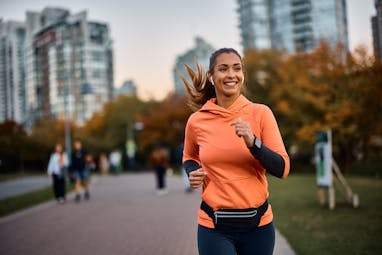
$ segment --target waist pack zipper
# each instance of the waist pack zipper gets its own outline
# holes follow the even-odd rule
[[[214,212],[215,218],[215,224],[217,224],[218,217],[219,218],[248,218],[256,216],[257,212],[257,210],[252,210],[254,211],[244,212],[232,212],[220,211],[216,211]]]

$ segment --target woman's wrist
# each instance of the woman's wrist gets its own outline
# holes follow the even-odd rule
[[[250,137],[247,141],[246,139],[246,144],[248,148],[252,148],[254,146],[255,138],[256,138],[252,133],[252,137]]]

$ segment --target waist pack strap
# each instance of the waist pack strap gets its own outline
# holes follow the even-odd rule
[[[200,210],[201,208],[215,223],[215,216],[214,211],[208,204],[203,201],[202,201],[200,206]],[[258,213],[261,217],[266,212],[268,208],[268,204],[267,199],[261,206],[257,208],[258,212]]]
[[[206,203],[202,200],[200,207],[200,209],[202,209],[215,223],[215,218],[213,209]]]

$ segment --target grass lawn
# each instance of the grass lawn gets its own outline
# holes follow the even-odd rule
[[[44,188],[24,194],[0,200],[0,217],[2,217],[23,209],[25,209],[44,202],[54,199],[52,188],[52,185]],[[68,193],[75,188],[73,184],[67,184],[66,191]]]
[[[358,194],[360,199],[360,208],[354,209],[348,204],[340,191],[336,187],[336,207],[332,212],[326,207],[320,206],[318,202],[316,180],[314,175],[292,175],[284,180],[277,179],[271,176],[268,177],[270,194],[270,202],[273,208],[275,225],[285,236],[293,247],[297,254],[301,255],[310,254],[308,255],[323,254],[327,255],[354,254],[382,254],[382,239],[381,235],[382,231],[382,180],[377,178],[355,177],[346,177],[347,180],[354,192]]]
[[[0,200],[0,217],[7,215],[19,210],[24,209],[49,200],[53,199],[53,195],[52,188],[51,186],[45,188],[28,193]]]
[[[1,173],[0,176],[0,182],[11,180],[19,178],[27,177],[32,176],[40,176],[43,174],[39,173]]]

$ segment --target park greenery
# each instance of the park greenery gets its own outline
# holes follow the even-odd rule
[[[344,254],[362,254],[366,255],[379,254],[382,249],[382,243],[379,236],[382,222],[381,194],[382,182],[379,178],[373,178],[361,176],[356,176],[348,177],[347,179],[354,192],[358,194],[360,198],[360,204],[359,208],[352,208],[340,191],[341,187],[334,181],[334,186],[336,190],[336,206],[334,210],[329,210],[328,205],[320,205],[318,200],[315,175],[307,174],[292,175],[283,180],[268,176],[270,195],[269,199],[274,215],[274,223],[276,227],[287,239],[297,254],[308,254],[312,255],[319,254],[333,255]]]
[[[11,214],[34,206],[48,201],[52,199],[52,186],[49,186],[39,189],[26,193],[1,199],[0,208],[0,218]],[[68,183],[66,187],[66,192],[70,192],[74,190],[74,184]],[[21,177],[18,175],[13,175],[13,178]],[[0,182],[4,180],[0,177]]]
[[[366,49],[361,47],[350,53],[340,45],[332,48],[323,43],[312,52],[291,54],[286,52],[273,50],[249,50],[244,53],[244,66],[246,73],[245,95],[253,101],[269,105],[275,114],[287,148],[296,170],[300,170],[297,166],[310,164],[314,148],[316,132],[331,128],[333,135],[333,154],[344,171],[356,162],[381,162],[382,138],[382,64],[369,55]],[[124,152],[128,133],[133,132],[137,147],[137,158],[141,166],[145,166],[150,150],[158,143],[166,144],[174,152],[183,139],[185,125],[191,112],[186,103],[186,98],[170,94],[162,101],[150,100],[146,101],[134,96],[119,96],[104,106],[102,111],[93,115],[83,126],[71,125],[71,138],[82,138],[87,149],[97,158],[102,153],[108,153],[115,149]],[[0,154],[2,161],[2,171],[14,171],[34,169],[44,169],[55,143],[59,142],[65,145],[65,122],[51,118],[38,121],[30,131],[26,132],[21,125],[9,120],[0,124]],[[143,129],[135,129],[135,123],[143,123]]]
[[[315,134],[326,129],[331,129],[333,136],[333,149],[335,158],[341,163],[342,169],[348,169],[349,165],[357,159],[374,160],[381,157],[380,152],[382,128],[382,117],[380,113],[382,109],[382,65],[369,56],[365,48],[360,47],[349,55],[341,45],[331,48],[323,42],[316,50],[310,53],[301,53],[293,55],[287,55],[283,52],[273,51],[249,51],[245,53],[245,63],[248,79],[252,83],[247,86],[251,99],[270,105],[276,116],[287,147],[292,157],[305,154],[311,154],[316,139]]]

